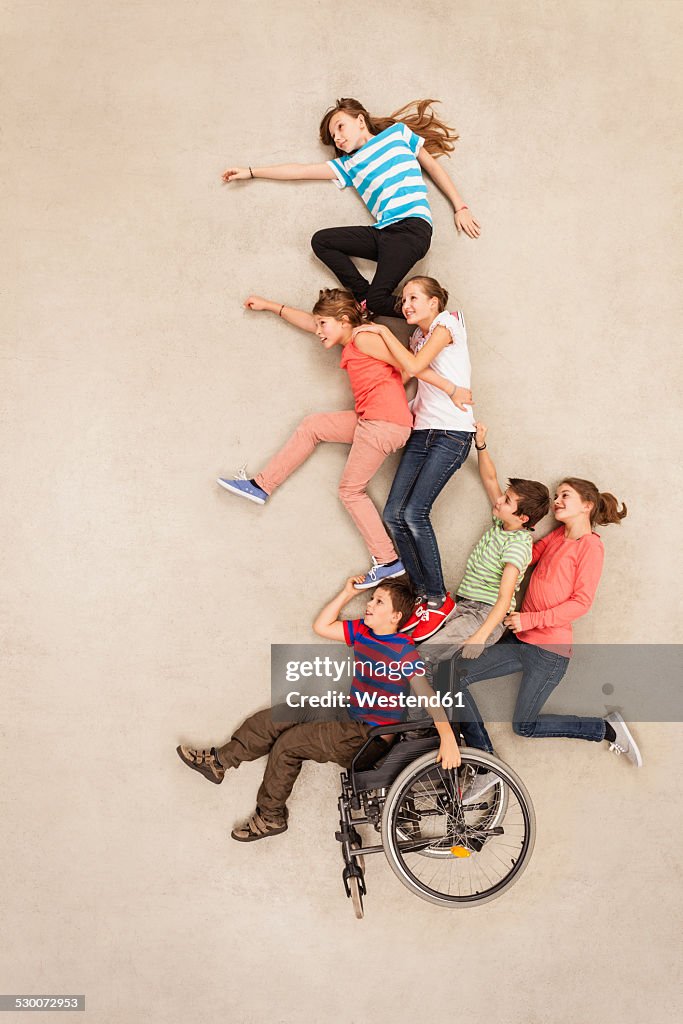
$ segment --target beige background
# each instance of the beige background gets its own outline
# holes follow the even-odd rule
[[[520,772],[532,793],[539,821],[537,848],[525,877],[504,899],[481,909],[451,914],[421,902],[401,887],[381,857],[368,862],[368,918],[358,924],[342,892],[335,828],[337,769],[306,765],[291,805],[291,830],[273,843],[244,848],[228,840],[230,826],[251,810],[262,764],[249,765],[218,790],[182,768],[174,745],[220,741],[245,714],[268,702],[269,642],[311,641],[311,619],[348,573],[365,568],[365,550],[335,496],[344,450],[321,450],[264,510],[230,499],[213,481],[246,460],[254,472],[305,412],[349,405],[348,387],[330,355],[272,317],[246,314],[239,303],[251,290],[306,307],[331,278],[308,248],[317,227],[368,220],[357,197],[325,183],[219,185],[224,166],[326,158],[316,136],[320,114],[340,95],[356,96],[381,115],[415,97],[436,96],[463,138],[448,167],[484,228],[479,242],[456,236],[447,202],[432,189],[436,236],[423,268],[439,277],[468,316],[478,415],[488,422],[500,473],[542,477],[552,486],[565,473],[587,476],[629,503],[627,522],[604,532],[607,560],[596,607],[576,631],[580,641],[680,641],[677,439],[681,370],[675,258],[680,237],[675,168],[680,89],[677,40],[683,5],[673,2],[416,0],[414,5],[272,1],[268,3],[46,0],[2,3],[6,278],[12,282],[3,347],[4,712],[2,718],[2,992],[87,992],[89,1020],[100,1022],[311,1022],[477,1018],[508,1024],[671,1019],[679,958],[674,927],[679,892],[679,726],[638,725],[646,766],[639,774],[592,743],[516,740],[508,727],[493,728],[498,751]],[[488,514],[472,461],[453,483],[434,513],[449,581],[455,582]],[[393,462],[373,485],[378,501],[387,494]],[[573,711],[569,676],[553,706]]]

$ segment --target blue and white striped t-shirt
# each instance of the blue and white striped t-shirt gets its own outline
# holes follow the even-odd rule
[[[354,187],[376,221],[375,227],[381,228],[410,217],[419,217],[433,224],[426,189],[417,155],[425,140],[413,132],[404,123],[398,122],[371,138],[355,152],[327,162],[335,172],[335,184],[341,189],[350,186]]]

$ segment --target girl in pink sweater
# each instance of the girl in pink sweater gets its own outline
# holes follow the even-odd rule
[[[611,751],[622,754],[640,768],[642,758],[629,728],[617,712],[610,713],[605,719],[565,714],[540,714],[542,708],[567,671],[571,654],[572,623],[590,609],[600,580],[604,557],[603,543],[592,526],[621,522],[627,511],[612,494],[599,492],[593,483],[579,478],[567,478],[558,487],[554,501],[554,513],[559,527],[533,545],[531,580],[520,611],[510,613],[504,622],[514,634],[507,641],[490,647],[482,653],[474,669],[468,667],[458,684],[464,688],[477,681],[522,672],[522,677],[513,718],[513,729],[516,734],[527,737],[566,737],[609,742]],[[475,720],[467,723],[467,744],[492,751],[491,743],[470,693],[467,702]]]

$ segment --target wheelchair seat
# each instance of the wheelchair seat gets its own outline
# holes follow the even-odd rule
[[[398,776],[404,767],[423,754],[439,748],[440,740],[431,719],[416,721],[409,721],[390,726],[377,727],[371,731],[365,744],[355,756],[349,773],[350,783],[355,794],[368,790],[388,788]],[[372,755],[376,737],[396,732],[397,738],[387,751],[383,749],[375,751],[376,759],[373,764]]]

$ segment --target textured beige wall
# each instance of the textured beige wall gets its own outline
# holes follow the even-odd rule
[[[680,84],[676,48],[683,6],[673,1],[416,0],[410,9],[391,3],[284,2],[7,0],[2,4],[6,279],[13,283],[3,344],[3,586],[2,844],[3,992],[87,992],[89,1020],[104,1024],[228,1020],[243,1024],[465,1018],[509,1024],[673,1019],[679,726],[638,726],[647,766],[638,774],[590,743],[516,740],[505,726],[494,731],[498,749],[528,781],[540,831],[530,870],[506,898],[479,910],[449,914],[411,897],[379,857],[368,862],[368,918],[357,924],[342,893],[335,829],[336,769],[306,765],[292,804],[292,828],[283,839],[246,848],[228,841],[229,826],[251,809],[262,765],[249,765],[219,790],[204,785],[177,762],[175,743],[218,741],[243,715],[268,701],[269,642],[310,641],[312,615],[366,554],[335,496],[344,452],[320,450],[264,511],[232,501],[212,481],[247,459],[255,469],[304,412],[349,404],[334,358],[273,319],[244,314],[239,302],[251,289],[305,305],[330,278],[308,249],[315,228],[366,219],[358,198],[327,183],[219,185],[227,164],[321,159],[315,125],[337,95],[355,95],[380,114],[420,95],[438,96],[463,137],[449,168],[484,228],[478,243],[456,236],[444,198],[432,191],[437,233],[424,267],[441,278],[468,314],[478,414],[487,420],[501,471],[557,480],[565,472],[591,477],[629,502],[629,519],[604,533],[607,563],[596,607],[576,631],[580,641],[681,641],[679,588],[672,555],[680,547],[676,463],[681,366],[674,262],[679,241],[675,170]],[[488,515],[471,463],[435,512],[449,579],[455,580]],[[373,487],[382,499],[391,480],[389,466]],[[572,708],[569,677],[561,702]]]

